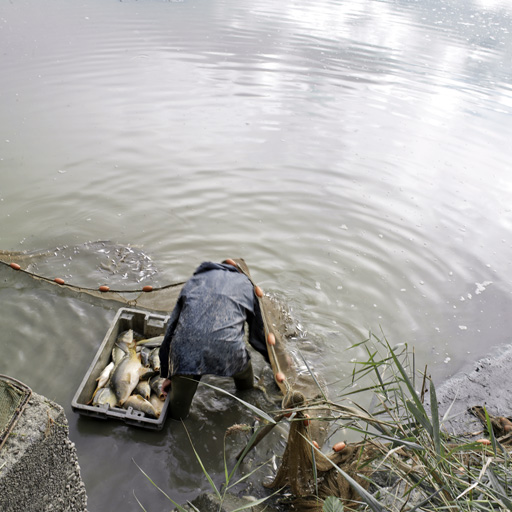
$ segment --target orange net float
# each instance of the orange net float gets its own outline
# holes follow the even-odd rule
[[[267,343],[272,346],[275,346],[276,342],[275,335],[273,333],[269,333],[267,337]]]
[[[109,286],[105,285],[103,285],[98,288],[98,290],[101,292],[108,292],[110,290]]]
[[[238,267],[237,263],[232,259],[229,258],[224,261],[225,263],[235,267]]]
[[[151,285],[147,285],[142,288],[143,293],[144,292],[150,292],[154,289],[153,288]]]
[[[346,443],[344,442],[339,442],[334,445],[333,446],[333,451],[335,452],[339,452],[343,450],[346,446]]]
[[[64,285],[65,283],[64,279],[60,278],[56,278],[55,277],[54,282],[60,285]]]
[[[317,449],[320,449],[320,447],[318,443],[319,442],[317,442],[313,440],[312,442],[313,446]]]
[[[284,373],[283,372],[279,372],[275,374],[275,380],[279,383],[283,383],[286,379],[286,377]]]
[[[310,418],[309,414],[306,414],[305,412],[304,417],[304,421],[303,419],[304,424],[306,427],[309,426],[310,422]]]
[[[11,264],[10,262],[10,267],[15,270],[20,270],[21,268],[22,267],[18,264],[13,262]]]
[[[263,291],[259,286],[255,286],[254,289],[254,291],[256,295],[258,298],[262,298],[264,294],[263,295]]]

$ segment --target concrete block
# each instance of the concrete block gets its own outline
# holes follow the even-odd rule
[[[87,500],[85,487],[81,478],[75,446],[68,437],[68,422],[62,407],[40,395],[33,394],[0,452],[0,511],[8,512],[86,512]]]

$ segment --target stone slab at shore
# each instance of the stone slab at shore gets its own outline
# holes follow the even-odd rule
[[[62,407],[42,396],[33,393],[31,397],[0,452],[0,511],[8,512],[86,512],[87,502],[86,490],[80,472],[75,445],[69,439],[68,422]]]

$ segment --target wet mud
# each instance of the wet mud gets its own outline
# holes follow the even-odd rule
[[[482,433],[482,422],[470,411],[471,407],[478,406],[485,407],[490,415],[497,416],[512,416],[512,345],[507,345],[500,352],[479,360],[464,371],[459,372],[436,389],[441,419],[448,412],[447,418],[443,423],[444,427],[448,432],[460,435]]]

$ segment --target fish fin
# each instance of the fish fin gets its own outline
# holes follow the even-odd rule
[[[97,387],[92,396],[90,400],[85,404],[87,405],[91,405],[93,401],[95,396],[100,388],[98,387]]]

